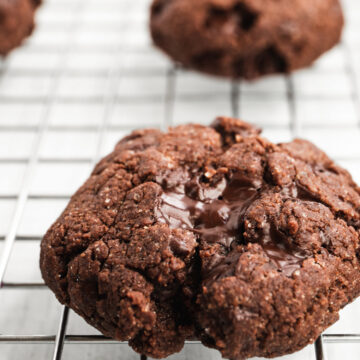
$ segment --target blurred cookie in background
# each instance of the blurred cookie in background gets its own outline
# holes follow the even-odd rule
[[[276,73],[287,73],[300,68],[308,66],[321,55],[339,42],[344,22],[342,10],[338,0],[293,0],[290,5],[288,0],[273,1],[251,0],[154,0],[151,9],[150,27],[154,43],[174,60],[185,66],[209,74],[234,78],[255,79],[261,76]]]
[[[0,55],[5,56],[12,50],[20,45],[26,37],[30,36],[35,26],[34,17],[36,8],[41,4],[42,0],[0,0]]]

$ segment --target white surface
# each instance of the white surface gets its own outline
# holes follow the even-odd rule
[[[171,64],[164,55],[152,48],[147,29],[147,8],[149,0],[47,0],[38,13],[38,26],[36,31],[23,47],[13,52],[0,66],[0,256],[3,250],[3,239],[8,234],[25,172],[38,131],[38,124],[46,124],[20,223],[16,230],[17,236],[5,277],[5,282],[41,282],[38,264],[40,238],[66,205],[68,197],[80,186],[91,170],[91,163],[95,155],[108,153],[117,141],[132,129],[142,127],[160,127],[171,123],[198,122],[207,124],[217,115],[231,115],[231,82],[181,70],[176,71],[173,106],[167,106],[167,90],[169,85]],[[289,141],[296,133],[315,142],[349,170],[360,183],[360,101],[359,97],[360,77],[360,3],[356,0],[345,0],[348,23],[342,44],[329,52],[310,68],[298,72],[291,77],[294,88],[294,103],[289,103],[287,78],[280,76],[272,76],[254,83],[240,83],[238,106],[240,116],[264,127],[264,135],[275,141]],[[61,307],[49,290],[23,290],[6,288],[0,290],[0,334],[55,334],[59,323]],[[63,359],[139,359],[138,355],[125,345],[91,345],[65,345]],[[51,359],[55,345],[0,345],[0,360],[36,359]],[[334,333],[360,333],[360,300],[342,311],[341,320],[327,331]],[[347,359],[360,359],[360,345],[327,345],[327,360]],[[182,352],[170,359],[220,359],[220,355],[199,345],[187,345]],[[71,311],[67,334],[93,334],[97,332]],[[315,360],[313,345],[300,352],[283,358],[291,360]],[[293,128],[294,120],[299,125]]]

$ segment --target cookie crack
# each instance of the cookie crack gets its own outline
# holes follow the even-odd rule
[[[259,14],[250,8],[249,6],[241,2],[239,2],[230,8],[221,7],[212,5],[208,11],[208,14],[205,20],[204,25],[205,29],[213,29],[217,31],[221,30],[226,33],[234,33],[237,35],[241,35],[245,32],[250,31],[256,24]]]

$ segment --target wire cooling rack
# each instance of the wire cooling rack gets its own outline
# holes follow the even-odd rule
[[[344,1],[347,18],[347,26],[342,43],[310,68],[287,77],[270,77],[252,84],[215,79],[174,67],[165,57],[152,48],[147,29],[148,0],[47,0],[38,13],[37,30],[25,45],[0,62],[0,320],[0,360],[33,359],[135,359],[139,356],[122,344],[102,336],[65,307],[61,307],[43,283],[38,268],[39,243],[44,232],[64,207],[70,196],[85,179],[96,161],[111,150],[116,141],[132,129],[143,127],[165,127],[186,122],[199,122],[207,124],[217,115],[235,115],[264,127],[264,135],[275,141],[286,141],[296,136],[311,139],[352,172],[355,180],[360,181],[360,100],[359,95],[360,73],[360,5],[356,0]],[[285,359],[359,359],[360,355],[360,302],[356,301],[342,312],[341,320],[318,339],[315,344]],[[193,343],[172,359],[220,359],[218,353]]]

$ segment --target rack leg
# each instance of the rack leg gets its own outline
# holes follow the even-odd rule
[[[69,309],[66,305],[65,307],[64,305],[62,313],[59,327],[55,342],[55,346],[53,356],[53,360],[61,360],[62,356],[63,349],[66,330],[68,319]]]
[[[323,344],[322,335],[320,335],[318,339],[316,341],[314,345],[315,347],[316,360],[326,360],[325,354],[324,352],[324,348]]]

